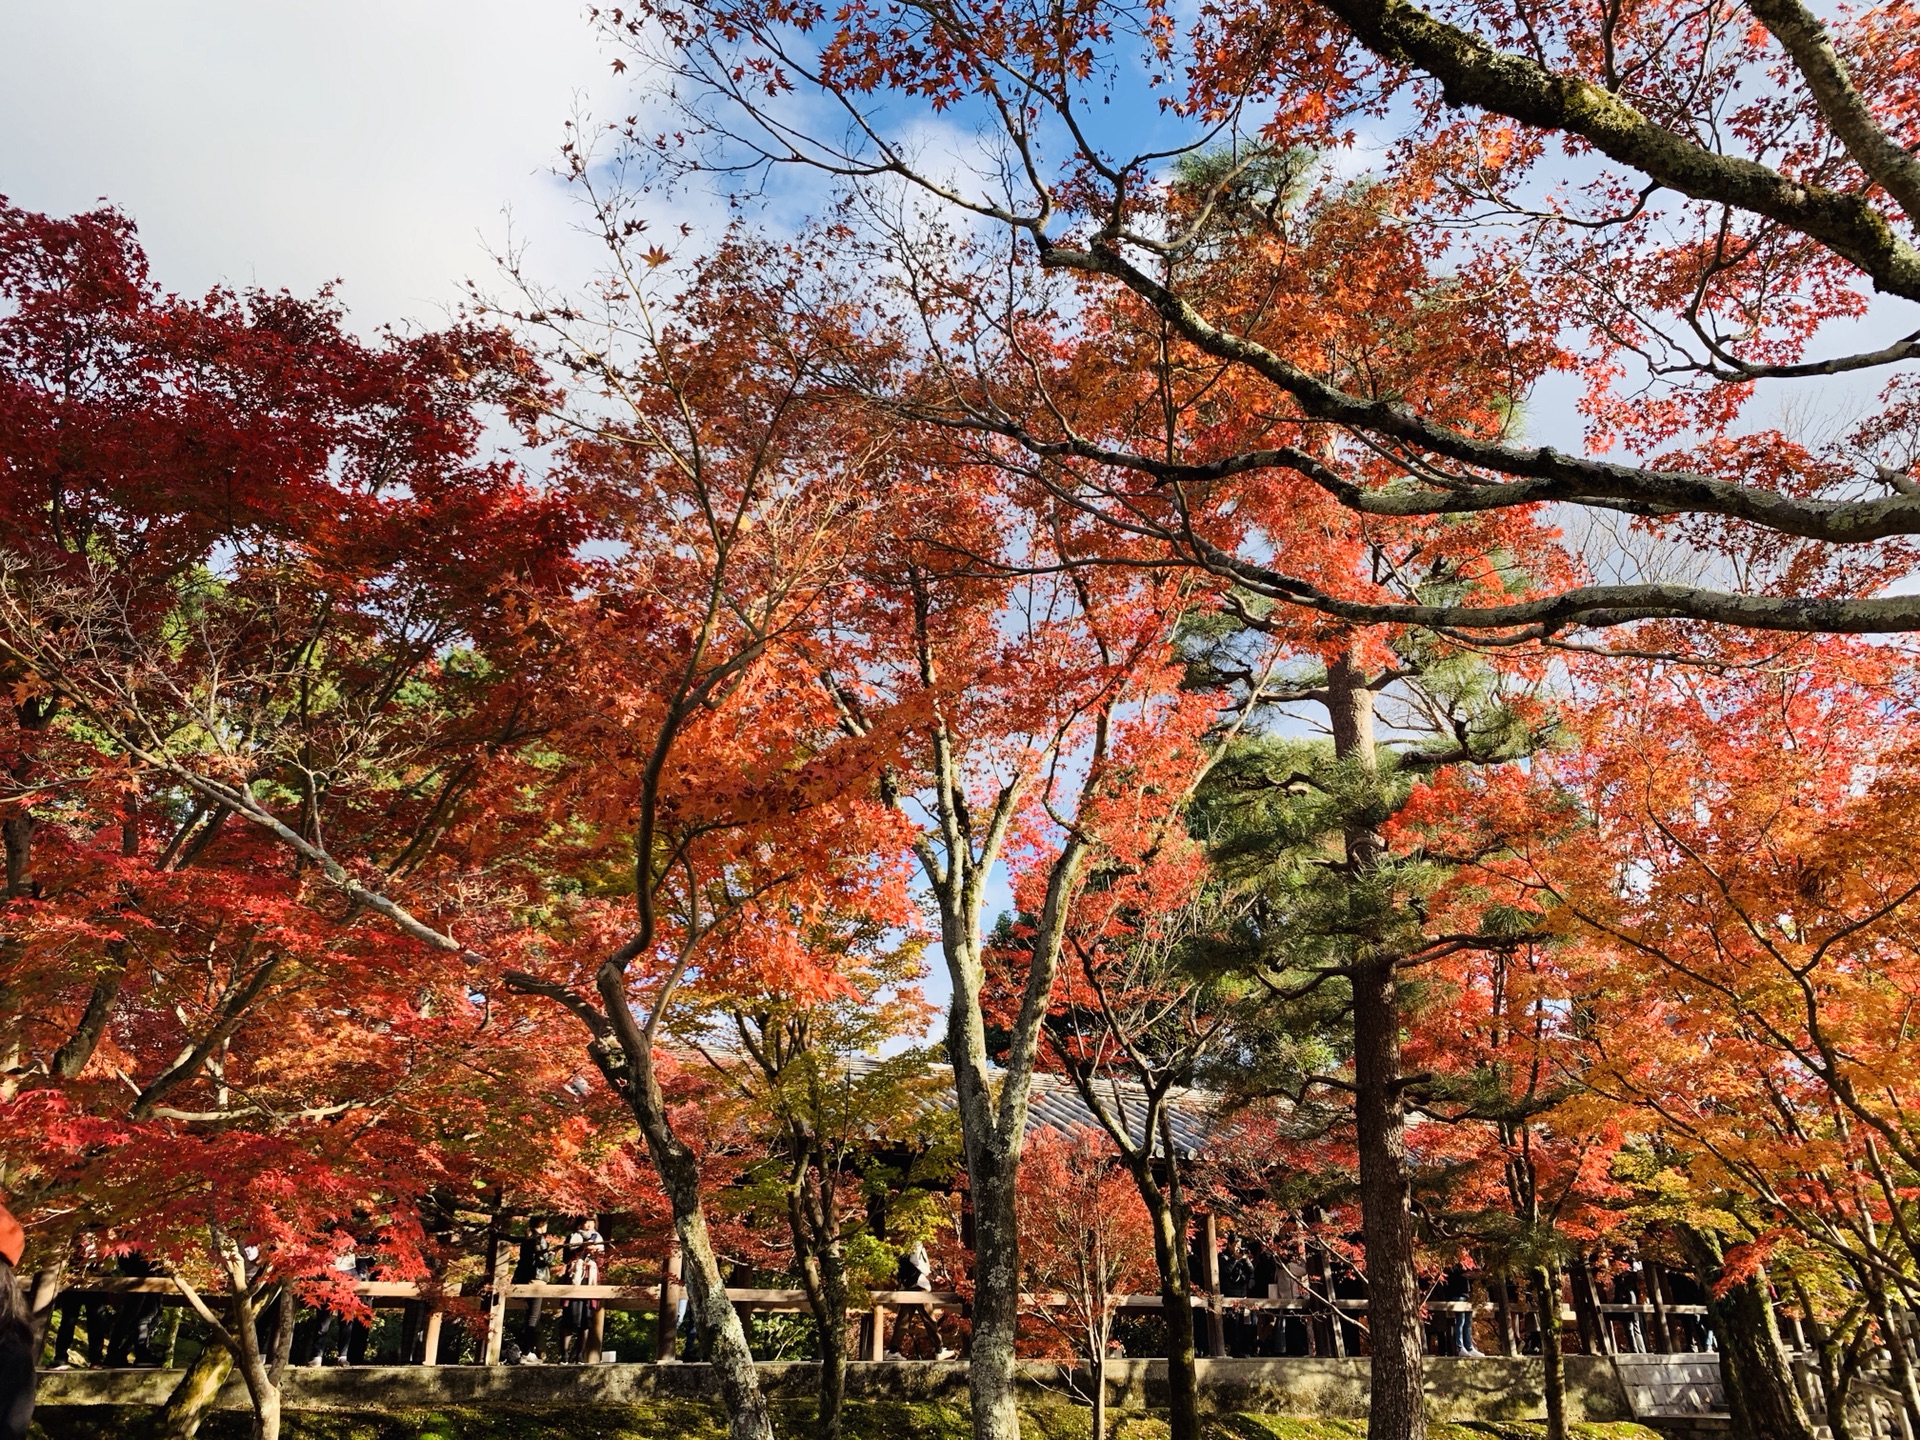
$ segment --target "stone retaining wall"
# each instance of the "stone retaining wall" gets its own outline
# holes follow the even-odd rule
[[[405,1410],[471,1406],[534,1410],[559,1407],[644,1405],[652,1397],[708,1398],[717,1395],[717,1383],[709,1366],[697,1364],[591,1366],[375,1366],[289,1371],[285,1391],[285,1407],[295,1410]],[[1215,1411],[1250,1411],[1316,1417],[1361,1417],[1367,1411],[1368,1365],[1365,1359],[1201,1360],[1198,1365],[1203,1404]],[[1536,1418],[1544,1414],[1539,1361],[1491,1357],[1478,1359],[1428,1359],[1425,1369],[1430,1414],[1436,1419],[1473,1420]],[[47,1407],[82,1405],[150,1406],[164,1403],[180,1371],[56,1371],[40,1377],[40,1404]],[[847,1391],[857,1397],[906,1399],[965,1398],[967,1368],[965,1363],[851,1363]],[[1569,1419],[1598,1422],[1631,1419],[1624,1390],[1610,1358],[1572,1355],[1566,1359]],[[1109,1368],[1110,1397],[1119,1408],[1160,1408],[1166,1403],[1164,1361],[1116,1361]],[[816,1367],[806,1363],[766,1363],[759,1367],[762,1385],[774,1397],[799,1398],[812,1393]],[[1061,1366],[1024,1364],[1021,1384],[1036,1389],[1065,1389]],[[236,1378],[220,1393],[221,1408],[247,1408],[245,1389]]]

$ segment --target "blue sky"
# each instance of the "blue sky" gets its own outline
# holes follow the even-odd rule
[[[633,107],[632,82],[615,77],[577,0],[0,0],[0,191],[18,204],[62,214],[109,198],[135,217],[162,284],[191,293],[219,283],[311,290],[335,278],[357,325],[441,322],[468,278],[490,275],[489,250],[509,234],[530,245],[533,271],[562,284],[586,273],[594,254],[574,228],[573,200],[550,170],[568,118],[577,112],[620,113]],[[1549,385],[1528,409],[1529,436],[1571,448],[1578,444],[1569,385]],[[1109,140],[1146,144],[1166,123],[1136,95],[1098,115]],[[1822,352],[1853,342],[1881,343],[1909,319],[1905,307],[1878,306],[1867,320],[1839,328]],[[1813,387],[1835,419],[1860,409],[1878,383],[1851,377]],[[928,150],[963,156],[973,147],[964,127],[920,120],[916,132]],[[990,915],[1011,904],[1004,883],[996,883]],[[944,999],[945,976],[936,972],[932,989]]]

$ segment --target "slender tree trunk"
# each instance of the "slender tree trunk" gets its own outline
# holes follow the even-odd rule
[[[270,1373],[275,1384],[280,1385],[289,1366],[297,1314],[297,1300],[291,1285],[283,1285],[277,1300],[273,1350],[269,1357]]]
[[[1546,1440],[1567,1440],[1565,1372],[1559,1333],[1559,1279],[1550,1268],[1544,1266],[1534,1270],[1531,1277],[1535,1305],[1540,1324],[1543,1389],[1546,1413]]]
[[[1424,1440],[1423,1343],[1411,1207],[1411,1182],[1400,1081],[1400,1014],[1397,984],[1397,955],[1365,946],[1354,962],[1353,1001],[1355,1111],[1371,1349],[1370,1440]],[[1372,693],[1356,659],[1346,654],[1328,668],[1327,701],[1336,756],[1372,771],[1377,768]],[[1346,835],[1347,864],[1357,880],[1379,867],[1385,845],[1373,830],[1356,824]]]
[[[1091,1360],[1091,1399],[1092,1405],[1091,1440],[1105,1440],[1107,1417],[1106,1343],[1103,1338],[1096,1343]]]
[[[282,1394],[258,1345],[257,1312],[245,1290],[238,1288],[234,1297],[232,1337],[238,1350],[234,1364],[242,1374],[254,1411],[253,1440],[280,1440]]]
[[[829,1301],[817,1316],[821,1371],[817,1433],[821,1440],[840,1440],[844,1424],[844,1405],[848,1358],[847,1349],[848,1320],[845,1291],[842,1285],[837,1305]]]
[[[0,844],[4,849],[5,877],[5,898],[11,900],[29,897],[34,889],[31,853],[37,820],[24,809],[0,822]],[[16,721],[22,732],[35,733],[47,729],[58,713],[58,701],[43,697],[26,700],[15,706]],[[10,771],[16,786],[24,787],[32,775],[34,759],[31,753],[24,753]]]
[[[598,1034],[589,1052],[636,1118],[649,1156],[667,1194],[682,1257],[689,1307],[708,1344],[709,1358],[718,1376],[731,1440],[775,1440],[771,1417],[758,1378],[745,1328],[729,1298],[704,1215],[699,1158],[673,1131],[655,1068],[651,1035],[636,1020],[628,1000],[626,971],[611,960],[602,966],[595,980],[624,1068],[607,1048],[607,1037]]]
[[[817,1324],[820,1358],[820,1383],[816,1430],[818,1440],[840,1440],[843,1429],[847,1364],[848,1298],[845,1264],[832,1199],[823,1184],[809,1186],[809,1174],[824,1174],[826,1168],[816,1151],[802,1166],[788,1188],[789,1225],[803,1284]]]
[[[952,985],[947,1036],[974,1219],[975,1267],[969,1364],[969,1397],[973,1440],[1021,1440],[1014,1385],[1021,1273],[1015,1194],[1033,1071],[1063,941],[1065,922],[1090,844],[1083,835],[1070,835],[1049,870],[1047,892],[1038,917],[1020,1009],[1011,1029],[1005,1066],[997,1078],[990,1072],[982,998],[986,977],[981,948],[986,882],[1012,823],[1021,786],[1003,787],[982,832],[975,832],[960,762],[944,729],[934,734],[934,783],[945,854],[944,863],[929,844],[921,849],[923,864],[940,908],[942,947]],[[1105,750],[1107,720],[1101,719],[1090,776]]]
[[[1195,1331],[1193,1321],[1192,1290],[1187,1253],[1187,1219],[1184,1204],[1177,1204],[1155,1186],[1159,1203],[1148,1202],[1153,1226],[1166,1344],[1170,1440],[1200,1440]]]
[[[969,1372],[972,1440],[1021,1440],[1015,1386],[1021,1267],[1015,1199],[1034,1057],[1057,962],[1065,909],[1085,847],[1071,841],[1054,864],[1032,955],[1020,1020],[1015,1026],[1007,1066],[997,1081],[989,1070],[981,992],[986,977],[979,949],[980,884],[968,883],[964,897],[951,895],[942,902],[943,943],[954,988],[948,1027],[948,1052],[954,1075],[974,1221],[975,1265]]]
[[[1858,1351],[1846,1345],[1820,1319],[1803,1284],[1796,1282],[1795,1289],[1804,1314],[1819,1371],[1825,1420],[1831,1440],[1855,1440],[1846,1411],[1846,1404],[1858,1366]]]
[[[1399,1012],[1395,996],[1396,977],[1390,960],[1360,966],[1353,978],[1355,1104],[1371,1353],[1370,1440],[1424,1440],[1423,1348],[1418,1278],[1414,1263],[1411,1193],[1404,1116],[1399,1099]]]
[[[225,1345],[209,1342],[201,1351],[176,1384],[158,1420],[157,1440],[193,1440],[222,1387],[234,1370],[234,1356]]]
[[[31,843],[36,821],[30,815],[19,814],[0,821],[0,837],[4,837],[5,871],[5,894],[7,899],[23,898],[30,894],[33,886],[31,863]]]
[[[773,1422],[760,1386],[745,1328],[729,1297],[704,1215],[697,1156],[672,1132],[650,1062],[630,1090],[631,1104],[668,1197],[683,1259],[683,1278],[698,1326],[709,1336],[710,1358],[718,1375],[731,1440],[774,1440]]]

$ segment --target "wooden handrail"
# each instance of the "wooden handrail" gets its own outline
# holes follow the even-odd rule
[[[587,1285],[529,1283],[508,1285],[507,1300],[631,1302],[614,1308],[654,1307],[661,1302],[661,1285]],[[490,1295],[494,1292],[483,1281],[457,1282],[438,1287],[403,1281],[359,1280],[350,1285],[352,1293],[369,1300],[407,1300]],[[1365,1299],[1335,1299],[1329,1302],[1249,1296],[1210,1296],[1195,1292],[1195,1308],[1214,1302],[1224,1309],[1322,1313],[1327,1307],[1356,1314],[1367,1313]],[[182,1299],[172,1281],[151,1277],[104,1277],[61,1288],[60,1295],[99,1295],[152,1294]],[[805,1290],[729,1287],[726,1295],[732,1303],[749,1308],[806,1310],[810,1308]],[[906,1307],[957,1308],[966,1302],[958,1292],[896,1290],[869,1292],[870,1304],[892,1309]],[[1426,1301],[1428,1313],[1491,1313],[1497,1308],[1489,1302]],[[1160,1309],[1162,1301],[1157,1293],[1117,1295],[1114,1302],[1118,1309]],[[1602,1314],[1647,1315],[1655,1312],[1650,1303],[1607,1303],[1596,1307]],[[1706,1315],[1706,1305],[1667,1305],[1667,1314]],[[1057,1307],[1070,1303],[1063,1293],[1046,1297],[1045,1303]],[[1026,1294],[1022,1303],[1039,1304],[1041,1297]],[[1562,1319],[1572,1318],[1575,1311],[1563,1306]]]

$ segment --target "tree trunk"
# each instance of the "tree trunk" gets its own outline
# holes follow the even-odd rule
[[[1724,1256],[1716,1236],[1688,1229],[1684,1234],[1709,1292],[1709,1320],[1718,1339],[1734,1440],[1813,1440],[1813,1429],[1793,1378],[1791,1363],[1779,1335],[1768,1293],[1764,1268],[1715,1297],[1712,1279],[1720,1271]]]
[[[1401,1090],[1400,1035],[1396,955],[1363,943],[1352,973],[1355,1112],[1371,1350],[1370,1440],[1424,1440],[1423,1342],[1411,1207],[1411,1187]],[[1353,762],[1370,772],[1377,768],[1372,691],[1354,656],[1344,655],[1328,666],[1327,703],[1336,757]],[[1376,831],[1356,823],[1346,831],[1346,862],[1356,880],[1377,868],[1386,852]]]
[[[789,1189],[789,1222],[804,1285],[816,1323],[820,1355],[820,1388],[816,1427],[817,1440],[840,1440],[844,1424],[844,1404],[847,1366],[848,1298],[844,1258],[837,1236],[818,1233],[833,1222],[824,1210],[833,1203],[830,1196],[806,1194],[800,1184]],[[805,1209],[810,1203],[823,1207],[810,1218]]]
[[[234,1370],[234,1357],[227,1347],[218,1343],[209,1343],[203,1348],[175,1386],[157,1422],[157,1440],[193,1440],[222,1387]]]
[[[1184,1204],[1178,1204],[1156,1185],[1139,1187],[1154,1225],[1155,1256],[1159,1273],[1167,1368],[1170,1440],[1200,1440],[1195,1332],[1193,1321],[1192,1290],[1187,1251],[1187,1220]]]
[[[1404,1117],[1397,1089],[1399,1074],[1399,1015],[1391,960],[1361,966],[1353,978],[1355,1107],[1371,1353],[1370,1440],[1424,1440],[1423,1347],[1418,1279],[1414,1263],[1413,1228]]]
[[[1531,1278],[1535,1305],[1540,1327],[1543,1374],[1543,1390],[1546,1413],[1546,1440],[1567,1440],[1565,1374],[1559,1334],[1559,1288],[1557,1276],[1549,1268],[1541,1267],[1534,1271]]]
[[[844,1422],[844,1401],[848,1358],[847,1353],[848,1319],[843,1291],[836,1317],[829,1306],[826,1313],[817,1319],[821,1360],[820,1392],[817,1431],[820,1440],[840,1440]]]
[[[255,1401],[254,1440],[279,1440],[281,1425],[281,1413],[282,1397],[278,1387],[269,1385]]]
[[[1858,1367],[1858,1350],[1848,1346],[1820,1320],[1804,1285],[1796,1282],[1795,1289],[1807,1323],[1817,1365],[1825,1414],[1824,1419],[1832,1440],[1855,1440],[1846,1411],[1847,1402]]]
[[[246,1385],[254,1413],[253,1440],[278,1440],[281,1424],[281,1392],[258,1345],[257,1310],[244,1288],[241,1269],[230,1261],[229,1269],[237,1283],[233,1303],[233,1320],[230,1336],[237,1353],[234,1359]]]
[[[277,1301],[273,1348],[268,1358],[270,1374],[276,1386],[283,1383],[285,1373],[289,1366],[297,1314],[297,1301],[291,1285],[283,1285]]]
[[[20,814],[0,821],[0,837],[4,837],[5,871],[5,897],[11,900],[25,897],[32,891],[31,844],[35,822],[30,815]]]
[[[626,1100],[638,1123],[647,1151],[668,1198],[679,1244],[690,1311],[708,1343],[710,1360],[718,1376],[731,1440],[775,1440],[771,1417],[759,1383],[745,1327],[729,1298],[706,1222],[701,1198],[699,1157],[674,1133],[654,1066],[652,1034],[637,1021],[628,999],[626,970],[610,959],[596,975],[596,984],[619,1056],[607,1049],[607,1037],[598,1033],[589,1051],[614,1089]]]
[[[1092,1405],[1091,1440],[1105,1440],[1107,1395],[1106,1390],[1106,1346],[1103,1339],[1093,1347],[1095,1352],[1091,1357],[1091,1399]]]
[[[970,1145],[969,1177],[975,1227],[975,1280],[968,1384],[973,1440],[1021,1440],[1015,1392],[1015,1346],[1019,1313],[1019,1252],[1014,1200],[1017,1159],[995,1145]]]
[[[718,1375],[731,1440],[774,1440],[772,1421],[760,1386],[745,1328],[728,1296],[701,1203],[698,1156],[673,1132],[652,1063],[651,1046],[632,1043],[621,1026],[622,1049],[630,1063],[631,1081],[625,1092],[669,1200],[683,1261],[683,1277],[697,1325],[710,1337],[710,1359]],[[625,1011],[624,977],[618,979],[612,994],[603,993],[610,1007],[617,1002],[630,1023],[631,1011]]]
[[[29,812],[23,810],[0,821],[0,848],[4,849],[5,881],[4,898],[12,900],[30,897],[34,890],[31,852],[37,821]],[[59,712],[58,701],[42,696],[15,705],[16,722],[23,732],[34,733],[47,729]],[[17,788],[24,789],[32,774],[34,757],[27,746],[9,773]]]

